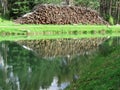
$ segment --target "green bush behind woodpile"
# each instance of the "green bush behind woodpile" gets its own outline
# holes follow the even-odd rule
[[[54,3],[55,4],[60,2],[62,0],[11,0],[13,1],[9,0],[8,1],[8,5],[9,13],[9,17],[16,18],[22,15],[31,11],[34,6],[38,4],[42,4],[47,3],[47,4]]]
[[[75,5],[79,5],[85,7],[89,7],[95,10],[98,10],[100,5],[99,0],[75,0]]]

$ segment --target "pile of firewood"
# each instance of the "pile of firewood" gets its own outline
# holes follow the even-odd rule
[[[16,23],[25,24],[109,24],[101,18],[97,12],[90,9],[74,6],[65,6],[49,5],[38,5],[34,7],[32,11],[33,12],[28,13],[23,16],[18,18],[18,19],[15,20]]]

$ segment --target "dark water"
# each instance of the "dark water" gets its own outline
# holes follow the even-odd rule
[[[62,39],[46,40],[42,40],[16,41],[17,42],[9,41],[4,41],[0,42],[0,90],[63,90],[67,87],[73,82],[74,82],[79,78],[80,70],[82,66],[86,66],[89,62],[89,58],[94,56],[96,53],[100,53],[104,55],[110,54],[109,53],[109,52],[114,45],[120,44],[120,40],[118,36],[114,38],[102,38],[82,39]]]

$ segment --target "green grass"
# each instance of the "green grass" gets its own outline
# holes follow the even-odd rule
[[[118,46],[115,51],[111,53],[107,56],[102,56],[98,55],[95,57],[91,58],[91,63],[86,66],[84,66],[81,70],[82,73],[80,74],[80,78],[67,89],[70,90],[120,90],[120,49]]]
[[[10,40],[9,36],[10,38],[11,36],[11,40],[18,39],[24,39],[19,36],[19,35],[23,35],[27,37],[23,38],[26,40],[27,39],[51,39],[56,38],[54,39],[59,38],[86,38],[99,37],[116,36],[120,36],[120,26],[114,26],[98,25],[78,25],[80,24],[76,25],[38,25],[30,24],[32,25],[23,24],[25,25],[17,24],[16,24],[11,21],[4,20],[2,21],[1,19],[0,26],[0,40]],[[6,36],[6,38],[3,38],[3,36]],[[15,37],[17,38],[14,38]]]

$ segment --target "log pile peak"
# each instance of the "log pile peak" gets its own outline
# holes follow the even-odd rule
[[[40,4],[36,6],[35,6],[32,11],[33,12],[28,13],[23,16],[18,18],[18,19],[15,20],[16,23],[25,24],[108,24],[107,22],[102,19],[96,11],[89,9],[81,7],[73,6],[64,6],[52,5]]]

